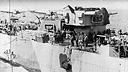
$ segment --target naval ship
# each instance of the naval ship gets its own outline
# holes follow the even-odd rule
[[[111,47],[110,44],[101,44],[101,46],[97,46],[97,51],[95,52],[89,52],[83,49],[84,50],[80,50],[75,47],[72,47],[68,44],[64,46],[59,44],[54,43],[44,42],[43,39],[46,40],[46,38],[42,38],[41,40],[41,34],[39,38],[39,36],[36,36],[35,40],[32,40],[32,44],[40,66],[41,72],[127,72],[128,70],[128,60],[123,58],[120,58],[118,54],[117,53],[117,57],[114,57],[110,56],[110,52],[114,52],[115,51],[111,51]],[[75,7],[75,9],[68,5],[69,10],[64,11],[63,15],[65,15],[65,17],[59,17],[56,19],[50,19],[48,18],[44,19],[38,29],[38,32],[47,33],[52,32],[53,34],[55,30],[61,30],[64,28],[62,27],[71,28],[75,28],[73,29],[77,32],[83,32],[88,34],[90,30],[97,33],[98,31],[102,31],[106,30],[106,25],[111,23],[109,21],[109,16],[114,14],[110,13],[109,14],[106,8],[91,8]],[[93,46],[91,47],[86,47],[86,49],[88,48],[92,49],[95,47]],[[45,31],[47,32],[44,32]]]

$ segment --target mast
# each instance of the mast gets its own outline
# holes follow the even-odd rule
[[[12,63],[13,58],[12,60],[12,55],[11,42],[11,33],[10,36],[10,51],[9,49],[10,56],[10,60]],[[11,1],[9,0],[9,25],[11,25],[11,21],[10,18],[11,20],[10,16],[11,17],[10,13],[11,9]],[[13,66],[11,64],[11,72],[13,72]],[[11,32],[11,28],[9,28],[10,30]]]

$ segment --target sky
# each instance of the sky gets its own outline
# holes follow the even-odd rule
[[[106,7],[108,9],[128,9],[128,1],[126,0],[10,0],[10,7],[11,11],[18,10],[22,11],[25,10],[33,10],[40,11],[44,12],[50,10],[58,10],[63,8],[68,5],[71,5],[73,7],[77,6],[90,7]],[[0,0],[0,10],[7,10],[8,12],[9,8],[9,4],[8,0]]]

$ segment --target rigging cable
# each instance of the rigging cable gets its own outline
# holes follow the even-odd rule
[[[18,3],[20,3],[31,13],[35,16],[36,16],[39,21],[38,23],[40,23],[40,18],[35,14],[24,4],[19,0],[16,0],[20,2]]]

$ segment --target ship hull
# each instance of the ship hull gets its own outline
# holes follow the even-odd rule
[[[124,59],[122,59],[106,56],[100,55],[92,53],[84,52],[80,51],[82,52],[75,50],[73,50],[72,53],[72,58],[71,56],[72,68],[73,72],[86,72],[84,71],[89,72],[128,72],[128,60]]]
[[[35,51],[37,58],[38,61],[40,66],[41,72],[67,72],[62,68],[60,66],[59,54],[63,52],[63,47],[62,47],[58,45],[52,45],[49,43],[41,43],[34,41],[32,41],[33,47]]]
[[[72,72],[128,72],[128,60],[126,59],[122,59],[111,57],[110,58],[108,51],[109,53],[109,46],[102,46],[98,48],[99,50],[99,54],[93,53],[82,51],[76,50],[72,50],[71,58]],[[48,43],[39,43],[35,41],[32,41],[33,45],[33,47],[37,56],[40,67],[42,72],[67,72],[62,68],[60,67],[59,56],[60,53],[63,53],[64,49],[64,47],[57,45],[52,45]]]

